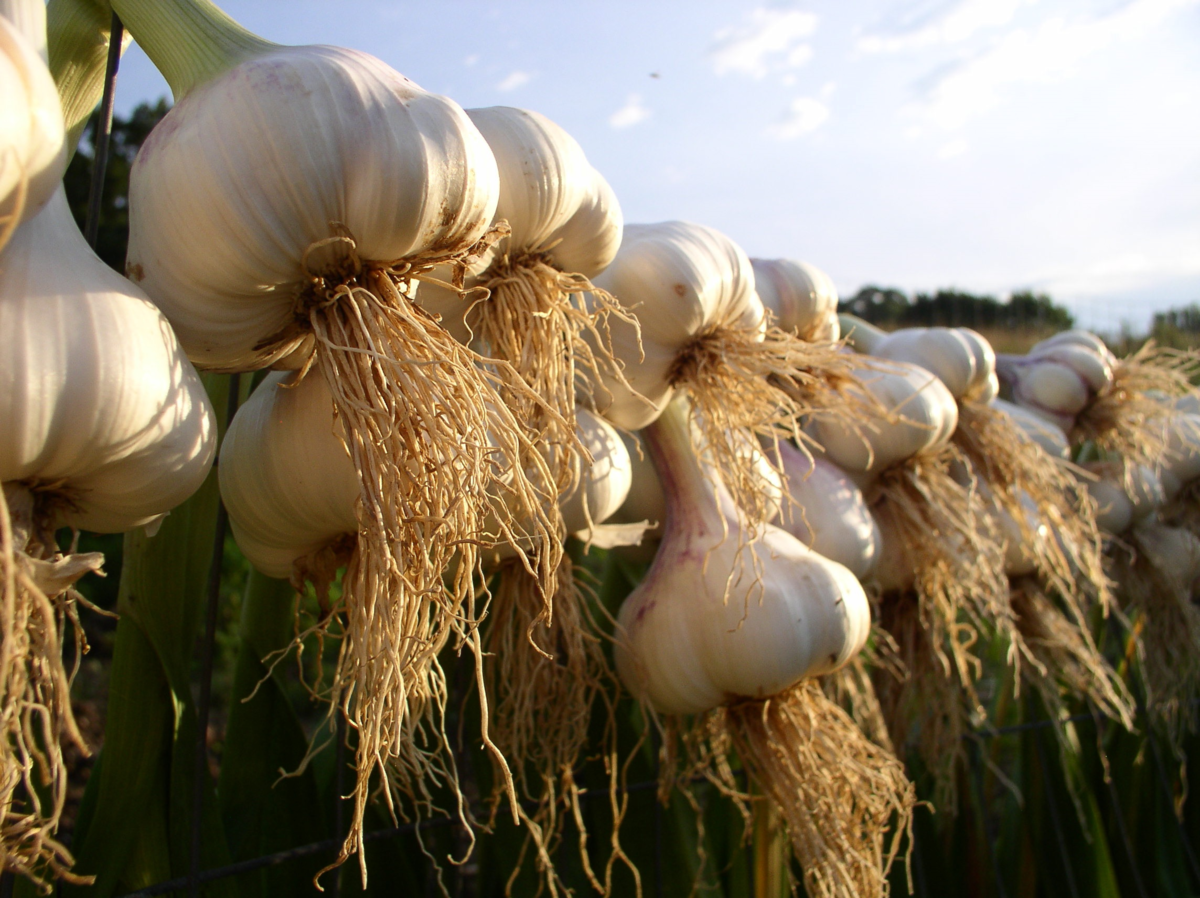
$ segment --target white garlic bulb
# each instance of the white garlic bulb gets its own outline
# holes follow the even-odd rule
[[[752,259],[757,292],[764,306],[774,314],[780,327],[810,341],[837,341],[841,334],[837,312],[838,296],[836,288],[827,274],[810,264],[789,259]]]
[[[20,228],[0,258],[0,333],[5,334],[6,350],[0,357],[0,481],[23,481],[50,489],[62,498],[53,504],[56,524],[103,532],[120,532],[151,522],[189,497],[205,479],[215,453],[216,431],[211,405],[195,371],[160,311],[135,287],[96,257],[78,232],[61,188],[41,213]]]

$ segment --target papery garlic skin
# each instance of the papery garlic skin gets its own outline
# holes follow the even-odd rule
[[[211,405],[199,379],[161,312],[133,285],[113,271],[94,254],[78,231],[61,188],[40,214],[20,227],[0,258],[0,333],[5,335],[6,349],[0,356],[0,481],[20,481],[50,487],[65,501],[54,503],[54,524],[101,532],[122,532],[151,522],[189,497],[204,481],[216,451],[216,429]]]
[[[1190,413],[1178,413],[1168,420],[1166,449],[1158,473],[1167,500],[1174,499],[1186,485],[1200,478],[1200,414]]]
[[[780,327],[810,341],[837,341],[841,334],[837,313],[838,297],[836,288],[827,274],[810,264],[789,259],[751,259],[757,292],[764,306],[774,314]]]
[[[594,284],[612,294],[636,314],[641,327],[640,348],[635,329],[624,322],[612,321],[614,356],[625,363],[624,374],[635,393],[611,376],[602,376],[596,399],[598,411],[619,427],[638,431],[656,419],[673,396],[672,367],[679,352],[704,329],[724,324],[760,329],[765,325],[765,312],[755,289],[753,270],[747,256],[733,241],[711,228],[677,221],[645,225],[626,225],[619,252],[605,271],[593,278]]]
[[[270,364],[301,347],[304,335],[287,332],[305,276],[305,253],[311,245],[332,236],[331,221],[346,227],[362,260],[387,261],[430,256],[468,246],[482,236],[495,211],[499,179],[491,150],[463,111],[450,100],[424,91],[373,56],[339,47],[282,47],[242,63],[186,94],[146,139],[131,171],[128,271],[164,310],[191,358],[202,368],[251,371]]]
[[[57,89],[45,62],[45,7],[39,0],[19,5],[21,10],[0,7],[0,215],[12,215],[19,200],[22,205],[20,221],[29,221],[40,211],[58,188],[67,164],[63,114]],[[19,10],[21,22],[10,21],[7,15],[15,15]]]
[[[940,379],[927,370],[916,365],[890,361],[873,369],[862,369],[855,372],[867,391],[881,403],[888,416],[863,423],[860,432],[838,419],[818,418],[806,427],[832,463],[852,475],[873,475],[920,452],[933,451],[947,443],[958,424],[958,407],[953,396]]]
[[[250,562],[265,575],[278,578],[291,577],[294,561],[331,543],[341,535],[358,533],[355,505],[361,488],[357,473],[336,428],[331,393],[323,378],[311,374],[297,384],[295,372],[269,373],[235,415],[223,442],[219,469],[220,488],[237,544]]]
[[[818,554],[844,566],[862,581],[872,572],[879,557],[882,539],[878,525],[867,504],[862,492],[850,477],[825,458],[810,458],[789,444],[781,443],[779,449],[783,472],[786,477],[791,501],[774,522]]]
[[[758,539],[747,543],[738,537],[738,522],[720,509],[716,492],[691,448],[686,406],[673,405],[647,435],[668,499],[668,518],[664,538],[649,572],[620,608],[614,657],[621,679],[636,697],[648,700],[660,713],[700,713],[740,697],[761,698],[776,694],[804,678],[832,671],[850,659],[865,643],[870,627],[870,609],[859,582],[846,568],[816,554],[781,529],[765,524]]]

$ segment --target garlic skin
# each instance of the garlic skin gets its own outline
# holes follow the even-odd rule
[[[754,271],[757,292],[763,305],[774,314],[780,327],[808,341],[837,341],[841,334],[837,312],[838,298],[837,290],[829,276],[811,264],[789,259],[752,259],[751,264]]]
[[[58,188],[67,164],[63,114],[57,89],[46,64],[45,5],[39,1],[16,3],[9,1],[0,10],[0,161],[0,216],[10,216],[21,202],[20,222],[29,221],[43,208]],[[5,230],[0,222],[0,235]]]
[[[866,579],[874,569],[879,556],[882,539],[879,527],[867,504],[862,492],[850,477],[825,458],[810,458],[788,443],[779,443],[779,453],[791,502],[774,522],[818,554],[844,566],[860,580]]]
[[[870,609],[859,582],[846,568],[811,551],[785,531],[768,524],[752,543],[739,538],[738,521],[722,511],[716,494],[691,448],[686,405],[672,404],[646,436],[668,498],[668,516],[664,538],[649,572],[620,608],[614,657],[620,677],[630,691],[664,713],[697,714],[741,697],[763,698],[780,692],[804,678],[832,671],[850,659],[865,643],[870,627]]]
[[[889,415],[863,424],[861,433],[852,429],[843,421],[818,417],[805,427],[832,462],[852,476],[860,483],[883,470],[920,452],[936,450],[949,441],[958,423],[958,408],[954,398],[941,380],[929,371],[914,364],[890,361],[876,369],[860,369],[855,372],[869,393],[879,400]]]
[[[122,532],[151,522],[189,497],[204,481],[216,451],[216,428],[211,405],[197,375],[160,311],[134,286],[113,271],[95,255],[78,232],[61,188],[40,214],[20,227],[0,258],[0,328],[7,346],[0,358],[0,480],[49,485],[68,502],[54,503],[54,525],[104,532]]]
[[[592,280],[595,285],[609,292],[636,314],[641,326],[640,351],[635,329],[621,321],[611,321],[614,356],[625,363],[624,374],[634,391],[602,372],[596,398],[597,410],[621,429],[640,430],[656,419],[672,398],[676,388],[671,382],[673,364],[679,351],[706,328],[722,325],[741,325],[752,329],[765,327],[765,312],[755,289],[754,273],[747,255],[731,240],[713,229],[686,222],[673,221],[654,224],[626,226],[619,251],[610,265]]]
[[[324,378],[311,374],[297,384],[295,372],[271,372],[236,413],[224,439],[218,470],[222,497],[228,511],[235,540],[247,559],[261,572],[274,578],[290,578],[295,560],[320,549],[343,534],[358,534],[355,507],[361,487],[355,468],[337,433],[332,396]]]
[[[196,365],[215,370],[257,370],[303,348],[304,336],[286,330],[294,319],[298,291],[305,282],[305,253],[312,244],[331,237],[331,221],[341,224],[353,236],[360,259],[382,261],[409,259],[471,244],[482,236],[495,211],[499,186],[495,162],[487,144],[461,108],[448,99],[428,93],[373,56],[337,47],[279,47],[242,63],[186,93],[144,142],[131,172],[128,272],[164,310]]]

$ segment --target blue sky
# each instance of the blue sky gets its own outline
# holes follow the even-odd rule
[[[628,222],[690,219],[723,230],[754,256],[793,256],[825,268],[845,296],[869,282],[915,291],[947,286],[1002,295],[1024,287],[1048,291],[1090,327],[1113,330],[1123,321],[1144,329],[1153,310],[1200,301],[1200,0],[848,0],[814,3],[649,2],[371,2],[367,0],[228,0],[220,5],[247,27],[277,42],[342,44],[374,53],[427,89],[448,95],[464,106],[514,105],[541,111],[571,132],[617,192]],[[127,55],[118,89],[118,110],[168,92],[165,84],[136,48]]]

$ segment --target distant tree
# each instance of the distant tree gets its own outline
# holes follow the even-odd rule
[[[138,151],[150,131],[169,110],[170,106],[164,97],[153,104],[143,103],[138,105],[128,118],[114,116],[100,217],[96,250],[99,256],[113,268],[123,273],[128,237],[128,195],[130,171]],[[64,176],[64,184],[69,204],[81,230],[86,220],[98,114],[93,116],[85,131],[85,135]]]
[[[851,299],[839,303],[839,311],[849,313],[871,323],[883,326],[898,324],[909,303],[907,294],[895,288],[885,288],[870,285],[862,287]]]
[[[902,290],[869,285],[859,290],[853,297],[839,305],[839,309],[884,327],[923,326],[964,326],[977,329],[1040,330],[1061,330],[1073,326],[1073,318],[1068,310],[1055,304],[1048,295],[1022,291],[1014,292],[1005,303],[990,295],[976,295],[951,288],[940,289],[934,294],[919,293],[911,300]]]
[[[1005,325],[1010,328],[1029,329],[1070,329],[1074,324],[1074,318],[1068,310],[1055,304],[1049,295],[1030,291],[1021,291],[1012,293],[1007,303]]]
[[[1185,307],[1173,309],[1155,314],[1153,319],[1152,332],[1156,334],[1161,331],[1175,331],[1192,334],[1200,333],[1200,304],[1192,304]]]

